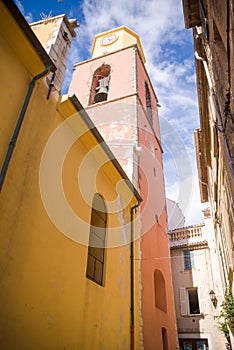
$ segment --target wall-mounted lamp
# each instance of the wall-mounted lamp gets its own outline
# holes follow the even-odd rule
[[[217,300],[215,292],[212,290],[209,292],[210,299],[214,306],[215,308],[217,305]]]

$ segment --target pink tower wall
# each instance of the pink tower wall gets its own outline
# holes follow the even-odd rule
[[[144,200],[141,209],[142,231],[141,245],[142,259],[142,305],[143,327],[144,347],[149,350],[154,349],[162,349],[162,330],[163,326],[167,330],[168,344],[168,349],[175,349],[177,344],[177,336],[171,273],[169,243],[167,233],[166,205],[162,159],[162,152],[160,144],[159,124],[157,106],[157,100],[151,85],[144,66],[141,61],[139,55],[137,55],[137,84],[138,98],[146,109],[145,86],[144,82],[147,81],[150,90],[153,113],[153,130],[141,106],[139,109],[139,143],[142,147],[142,152],[140,158],[140,171],[141,175],[139,180],[140,188],[140,194]],[[154,274],[155,270],[159,270],[165,281],[165,289],[167,309],[166,312],[155,306],[155,287]]]
[[[170,261],[169,246],[167,232],[166,206],[162,162],[162,152],[160,144],[160,139],[157,106],[157,100],[146,71],[135,46],[103,56],[76,65],[68,94],[75,93],[111,148],[113,152],[134,184],[138,187],[143,200],[140,208],[142,229],[141,236],[141,250],[142,258],[141,267],[143,335],[144,350],[163,349],[162,340],[162,328],[167,329],[168,347],[164,350],[176,349],[177,341]],[[111,68],[111,77],[108,96],[108,100],[88,107],[88,104],[91,84],[94,71],[103,64],[109,64]],[[155,289],[154,274],[155,270],[159,270],[165,282],[165,291],[167,308],[166,312],[155,306]],[[145,90],[145,81],[147,81],[150,90],[153,113],[153,130],[147,118]],[[136,154],[136,145],[140,146]]]
[[[76,93],[78,98],[83,106],[87,107],[88,103],[93,74],[94,74],[95,70],[103,64],[111,64],[111,76],[110,87],[108,95],[108,100],[122,98],[123,96],[127,96],[131,93],[135,92],[135,78],[133,73],[134,57],[132,54],[126,54],[128,50],[122,50],[124,51],[119,51],[114,54],[113,53],[99,58],[93,59],[83,62],[79,64],[74,67],[74,71],[71,83],[69,90],[69,94]],[[134,50],[130,49],[131,53]],[[133,69],[129,69],[130,66]]]
[[[69,90],[69,95],[76,94],[76,95],[94,122],[105,140],[111,148],[115,156],[118,160],[134,185],[138,185],[137,181],[138,176],[136,175],[137,169],[134,170],[135,158],[134,151],[134,147],[137,142],[137,130],[136,101],[136,85],[135,62],[135,48],[115,52],[104,57],[100,57],[83,62],[75,66],[71,84]],[[93,75],[96,69],[103,64],[109,64],[111,67],[111,76],[108,95],[108,100],[100,103],[88,106],[89,99]]]

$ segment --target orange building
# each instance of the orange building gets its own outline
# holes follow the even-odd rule
[[[156,349],[176,349],[177,339],[170,262],[170,256],[167,229],[166,207],[162,158],[157,107],[157,99],[145,67],[145,59],[143,51],[138,35],[123,25],[118,28],[96,35],[92,50],[92,58],[88,60],[75,65],[73,76],[69,91],[69,95],[76,94],[84,107],[94,122],[143,199],[140,209],[140,237],[136,237],[139,250],[137,258],[140,262],[140,269],[135,280],[135,291],[140,290],[139,297],[139,309],[136,313],[136,326],[140,325],[134,337],[136,349],[143,348],[147,350]],[[132,339],[132,350],[134,345]]]

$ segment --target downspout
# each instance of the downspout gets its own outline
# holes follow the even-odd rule
[[[0,191],[1,191],[5,178],[9,165],[18,137],[25,114],[27,110],[28,105],[37,80],[38,80],[46,75],[51,70],[51,66],[47,66],[46,69],[37,75],[33,77],[29,86],[27,94],[25,98],[24,103],[19,116],[14,132],[11,139],[1,171],[0,176]]]
[[[51,79],[49,83],[49,87],[47,97],[47,101],[49,99],[51,92],[54,86],[54,83],[56,74],[57,73],[53,72]]]
[[[220,128],[219,131],[222,132],[223,132],[223,130],[221,118],[219,110],[215,97],[214,89],[213,88],[211,79],[207,62],[205,59],[200,56],[199,55],[197,51],[195,51],[195,58],[198,60],[202,61],[206,75],[207,80],[210,92],[211,92],[211,94],[215,108],[218,118],[218,127]]]
[[[135,346],[134,337],[135,339],[135,324],[134,305],[134,301],[135,303],[134,296],[134,210],[140,205],[139,201],[137,204],[130,209],[131,230],[131,234],[130,251],[130,285],[131,311],[131,319],[130,330],[131,334],[130,345],[131,350],[134,350]]]
[[[226,42],[227,44],[227,64],[228,82],[228,86],[226,96],[227,99],[225,103],[224,114],[225,112],[224,130],[225,132],[227,124],[227,119],[230,117],[231,113],[230,109],[231,99],[231,66],[230,47],[230,2],[231,1],[227,0],[226,5],[227,26],[226,32],[227,34]]]
[[[199,55],[197,51],[195,51],[195,58],[198,60],[202,61],[206,75],[209,87],[213,101],[217,115],[218,119],[218,123],[217,128],[221,133],[223,138],[225,150],[226,150],[226,154],[228,159],[229,166],[232,176],[233,180],[234,178],[234,170],[232,161],[229,150],[225,135],[223,127],[223,125],[219,109],[218,105],[216,101],[214,90],[213,88],[211,79],[207,62],[205,59],[200,56]]]

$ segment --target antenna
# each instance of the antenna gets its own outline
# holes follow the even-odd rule
[[[52,9],[47,16],[44,12],[40,13],[41,19],[46,22],[51,18],[52,18]]]

